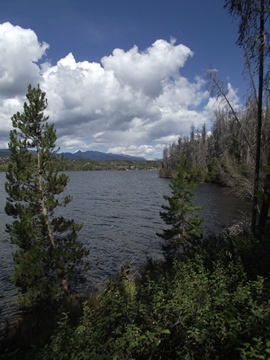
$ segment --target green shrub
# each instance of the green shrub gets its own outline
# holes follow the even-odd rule
[[[267,284],[262,277],[249,281],[240,261],[232,261],[226,264],[218,260],[210,271],[204,264],[204,257],[198,254],[195,258],[185,260],[175,259],[172,265],[161,263],[151,263],[142,270],[139,278],[135,281],[127,274],[122,272],[116,279],[111,279],[93,307],[85,303],[84,314],[78,326],[74,328],[69,326],[67,316],[62,319],[50,345],[43,351],[43,359],[184,359],[245,359],[252,353],[256,359],[267,355],[269,348],[267,341],[270,337],[269,319],[270,315],[269,298],[267,290]]]

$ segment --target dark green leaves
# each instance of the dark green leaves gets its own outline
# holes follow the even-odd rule
[[[203,230],[201,226],[203,219],[197,216],[195,212],[202,209],[199,207],[194,205],[194,194],[195,184],[189,181],[187,171],[188,164],[186,159],[183,156],[181,162],[179,165],[177,174],[171,181],[172,196],[164,196],[164,199],[170,204],[161,206],[165,212],[160,212],[160,216],[168,227],[164,229],[162,233],[158,233],[157,235],[165,240],[163,247],[166,256],[171,256],[178,250],[183,250],[193,244],[202,237]]]
[[[57,302],[67,296],[76,285],[84,280],[82,269],[86,269],[83,263],[83,259],[87,252],[83,245],[77,241],[77,232],[81,229],[81,225],[76,224],[74,220],[66,220],[62,216],[54,217],[56,207],[67,205],[71,200],[71,196],[59,197],[67,186],[68,178],[65,174],[58,174],[58,164],[55,154],[56,131],[53,124],[48,123],[48,116],[44,115],[47,105],[46,95],[39,87],[33,88],[29,85],[23,113],[16,113],[12,118],[13,129],[10,134],[10,141],[9,145],[11,162],[8,168],[7,179],[5,186],[8,195],[5,209],[7,214],[14,218],[14,222],[6,226],[11,242],[20,248],[13,255],[16,264],[13,276],[13,281],[21,290],[18,300],[21,305],[31,307],[42,304],[46,306]]]

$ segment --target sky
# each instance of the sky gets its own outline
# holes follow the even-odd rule
[[[209,95],[205,71],[210,68],[215,69],[220,80],[224,81],[231,102],[236,106],[242,103],[246,93],[246,84],[242,74],[243,68],[242,50],[237,47],[237,25],[223,7],[224,1],[218,0],[31,0],[0,0],[0,148],[7,148],[11,127],[11,116],[18,111],[22,112],[28,85],[36,86],[40,84],[41,89],[46,92],[48,103],[46,113],[54,124],[57,134],[57,144],[63,153],[90,150],[139,156],[149,159],[161,158],[165,146],[177,141],[179,137],[188,135],[191,126],[200,127],[205,123],[210,132],[215,109],[224,106]]]

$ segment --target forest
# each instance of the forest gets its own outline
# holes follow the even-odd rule
[[[178,142],[165,147],[159,175],[170,178],[171,196],[163,196],[166,201],[160,212],[165,227],[157,236],[162,239],[163,260],[155,261],[150,258],[144,265],[135,269],[128,263],[116,274],[108,278],[102,290],[85,296],[75,291],[77,284],[85,284],[85,273],[90,269],[84,259],[87,252],[76,236],[82,225],[54,213],[56,209],[69,204],[71,197],[57,198],[66,188],[68,177],[55,160],[56,130],[44,114],[47,104],[46,95],[39,86],[35,88],[29,85],[23,112],[13,115],[9,147],[11,155],[8,163],[6,188],[7,196],[5,211],[14,220],[6,229],[12,244],[18,245],[13,257],[15,265],[12,280],[19,290],[17,303],[23,311],[16,324],[8,325],[0,343],[1,359],[97,359],[153,359],[270,359],[270,168],[269,63],[270,48],[268,38],[270,7],[269,1],[225,0],[225,8],[239,23],[238,45],[244,50],[245,68],[250,80],[250,95],[241,111],[234,109],[221,82],[212,70],[208,71],[209,91],[227,104],[227,108],[217,111],[209,132],[204,125],[197,130],[192,125],[189,136],[180,136]],[[209,181],[228,187],[238,196],[250,199],[253,205],[249,221],[227,229],[221,233],[204,237],[202,229],[203,220],[198,214],[199,207],[195,203],[194,190],[198,181]]]
[[[211,182],[226,186],[241,197],[249,199],[253,199],[253,181],[255,164],[256,126],[257,122],[256,113],[256,103],[250,100],[241,111],[237,115],[241,128],[235,117],[229,110],[223,109],[216,113],[211,125],[211,131],[207,134],[206,125],[196,129],[192,125],[189,136],[179,137],[178,142],[164,148],[162,163],[159,172],[160,176],[171,178],[176,170],[183,153],[190,163],[190,174],[194,180]],[[260,170],[261,175],[265,177],[268,170],[265,164],[269,164],[270,156],[270,143],[269,139],[270,129],[270,110],[269,105],[268,102],[263,110],[261,145],[261,164],[264,164]]]

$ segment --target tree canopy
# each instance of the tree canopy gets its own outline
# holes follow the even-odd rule
[[[52,304],[59,301],[69,294],[72,289],[79,283],[84,280],[84,271],[83,259],[87,252],[85,248],[77,239],[77,233],[83,226],[70,219],[66,219],[58,213],[54,213],[59,206],[66,206],[71,200],[71,196],[61,196],[67,185],[68,181],[67,175],[63,173],[58,173],[55,146],[56,138],[56,132],[53,124],[49,124],[48,117],[44,113],[47,106],[46,95],[39,86],[35,88],[29,85],[23,113],[18,112],[11,117],[13,128],[10,133],[9,147],[10,151],[10,161],[6,177],[7,181],[5,187],[8,195],[5,209],[6,213],[14,219],[12,224],[7,224],[7,231],[10,237],[10,241],[19,247],[13,254],[15,267],[12,279],[14,284],[21,289],[18,299],[19,304],[29,307],[33,307],[40,304]]]

